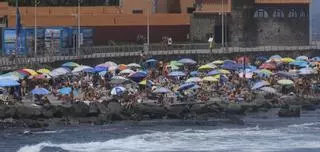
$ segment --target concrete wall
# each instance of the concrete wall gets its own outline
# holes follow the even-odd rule
[[[221,24],[221,20],[219,15],[217,14],[195,14],[191,17],[190,32],[190,36],[191,40],[196,42],[200,41],[202,42],[206,42],[208,41],[208,37],[207,37],[209,33],[215,34],[214,31],[215,24],[216,25]]]

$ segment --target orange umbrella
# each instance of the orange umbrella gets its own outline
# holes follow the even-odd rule
[[[120,64],[118,67],[119,70],[123,70],[127,69],[127,65],[123,64]]]
[[[34,70],[30,69],[20,69],[22,70],[18,70],[23,72],[26,73],[27,73],[31,76],[35,76],[39,74]]]

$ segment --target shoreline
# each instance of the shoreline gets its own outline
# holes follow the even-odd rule
[[[292,104],[273,104],[269,98],[259,102],[243,104],[231,103],[226,103],[217,101],[213,101],[205,103],[190,103],[165,106],[149,103],[136,103],[129,109],[126,108],[118,102],[111,102],[105,101],[101,102],[92,102],[89,105],[83,102],[78,102],[70,104],[60,105],[53,105],[35,106],[19,104],[11,105],[0,105],[0,129],[21,128],[44,128],[54,126],[65,126],[85,124],[94,125],[102,125],[117,122],[130,122],[153,121],[166,120],[164,121],[178,120],[197,121],[194,123],[202,124],[215,122],[211,125],[215,125],[219,123],[236,124],[243,125],[244,123],[241,117],[249,115],[258,117],[269,118],[267,113],[271,111],[276,111],[269,115],[277,115],[280,117],[299,117],[301,110],[307,111],[319,109],[320,107],[320,100],[312,99],[307,100],[302,98],[297,97],[289,102]]]

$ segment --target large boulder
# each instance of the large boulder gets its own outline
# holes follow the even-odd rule
[[[281,117],[300,117],[300,107],[298,106],[290,106],[286,105],[281,108],[280,109],[278,113],[278,116]]]
[[[4,105],[0,105],[0,119],[9,118],[15,117],[16,113],[16,108],[13,106]]]
[[[75,102],[77,103],[73,103],[71,108],[72,110],[70,111],[72,111],[71,115],[75,117],[84,117],[88,116],[89,112],[89,107],[86,103],[82,102]]]
[[[35,119],[42,117],[42,107],[38,106],[31,106],[17,105],[16,108],[16,118],[20,118]]]
[[[227,110],[226,108],[226,113],[228,114],[232,114],[241,115],[245,114],[245,109],[239,104],[234,103],[230,103],[228,106]]]
[[[165,107],[155,104],[136,104],[134,107],[134,112],[138,115],[143,116],[147,115],[150,117],[148,118],[155,119],[162,119],[167,113],[167,111]]]
[[[122,109],[121,104],[119,102],[111,101],[113,102],[109,102],[107,105],[105,113],[106,112],[104,115],[106,115],[108,120],[111,121],[123,120],[122,119],[121,113]]]
[[[47,105],[43,107],[42,110],[42,114],[44,118],[53,118],[54,117],[56,112],[57,112],[57,110],[56,106],[51,105]]]

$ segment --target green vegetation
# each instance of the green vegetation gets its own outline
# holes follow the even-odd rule
[[[35,2],[38,1],[38,5],[41,6],[77,6],[78,4],[78,0],[18,0],[19,6],[34,6]],[[82,6],[97,6],[106,5],[115,6],[119,5],[119,0],[80,0]],[[8,1],[9,5],[11,6],[15,6],[15,1],[17,0],[6,0],[4,1]]]

